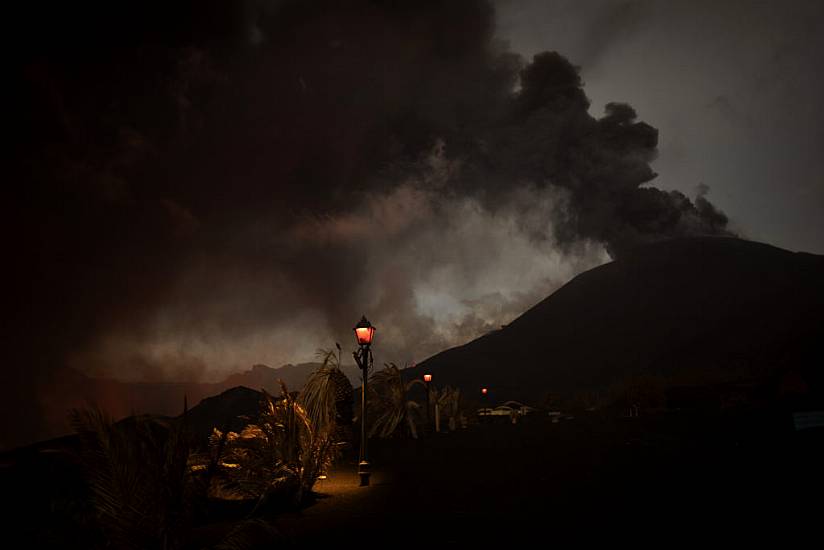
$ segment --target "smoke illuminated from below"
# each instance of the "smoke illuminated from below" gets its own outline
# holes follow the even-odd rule
[[[564,192],[551,187],[539,190],[527,185],[514,187],[492,212],[477,197],[452,195],[444,188],[442,151],[431,154],[425,175],[369,196],[358,209],[334,215],[305,217],[284,233],[271,229],[272,249],[292,248],[297,254],[316,256],[312,281],[284,265],[275,272],[223,265],[219,258],[202,258],[182,271],[169,299],[144,326],[111,330],[100,337],[90,349],[74,352],[70,365],[90,374],[128,380],[216,380],[260,362],[273,366],[314,360],[316,349],[333,347],[336,341],[350,349],[356,346],[351,328],[363,312],[379,330],[374,351],[377,362],[412,363],[501,327],[579,273],[609,260],[603,246],[585,241],[561,248],[552,236],[553,216],[565,215]],[[326,290],[319,296],[312,288],[320,278]],[[361,271],[346,261],[349,256],[367,267]]]

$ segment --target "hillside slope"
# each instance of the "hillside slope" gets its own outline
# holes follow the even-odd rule
[[[732,238],[697,238],[668,241],[646,246],[623,258],[583,273],[505,327],[462,346],[441,352],[404,373],[409,377],[431,372],[439,383],[456,385],[473,395],[486,385],[496,401],[511,398],[541,402],[549,392],[569,392],[604,388],[637,375],[652,374],[683,384],[702,384],[776,376],[788,370],[800,371],[806,383],[819,384],[824,356],[819,343],[824,341],[824,256],[790,252],[766,245]]]

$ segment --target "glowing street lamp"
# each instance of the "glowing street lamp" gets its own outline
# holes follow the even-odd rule
[[[488,401],[488,388],[484,387],[481,390],[483,404],[485,409],[484,416],[488,416],[490,412],[489,410]]]
[[[432,374],[424,374],[423,377],[426,389],[426,395],[427,417],[427,424],[428,428],[431,427],[431,420],[430,407],[431,409],[430,400],[430,384],[432,380]]]
[[[359,350],[353,353],[354,358],[362,373],[362,387],[361,432],[360,453],[358,471],[360,478],[360,486],[369,486],[370,470],[370,466],[367,457],[366,412],[367,414],[366,399],[366,395],[368,376],[369,371],[373,361],[370,347],[375,333],[375,327],[371,325],[364,315],[354,328],[356,339],[359,346]]]
[[[369,323],[365,316],[362,316],[362,318],[354,328],[357,342],[360,346],[367,346],[371,345],[376,328]]]

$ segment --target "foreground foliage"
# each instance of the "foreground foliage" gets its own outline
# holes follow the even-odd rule
[[[147,417],[135,417],[126,422],[113,423],[110,417],[97,407],[71,411],[70,420],[81,441],[79,457],[86,475],[96,521],[102,539],[116,548],[151,548],[176,549],[182,546],[189,519],[191,488],[187,464],[190,452],[185,422],[165,422]]]
[[[285,385],[281,383],[282,393],[281,398],[275,398],[264,391],[261,411],[254,423],[250,423],[240,433],[219,431],[216,427],[211,435],[208,454],[195,456],[192,467],[204,472],[209,481],[208,493],[210,497],[232,499],[257,499],[260,507],[273,497],[281,497],[299,504],[311,489],[318,478],[331,464],[336,454],[338,444],[333,437],[334,423],[314,425],[311,417],[298,398],[289,393]]]
[[[70,420],[81,441],[75,456],[85,476],[92,509],[89,523],[96,532],[95,539],[101,547],[173,550],[192,546],[192,529],[199,522],[215,520],[215,503],[238,503],[244,512],[240,522],[221,540],[208,542],[209,547],[232,548],[248,547],[248,540],[272,540],[277,534],[271,525],[258,516],[265,510],[297,506],[304,502],[320,475],[327,471],[342,445],[339,426],[351,422],[351,386],[335,362],[328,360],[311,377],[301,394],[290,393],[281,381],[281,396],[275,397],[262,390],[260,410],[239,433],[214,428],[205,448],[195,450],[187,425],[187,411],[178,419],[134,417],[116,423],[103,411],[95,407],[71,411]],[[345,405],[347,396],[350,402],[348,420]]]
[[[406,427],[413,438],[418,438],[418,425],[422,422],[424,411],[419,403],[407,397],[408,392],[417,385],[425,386],[423,382],[418,379],[405,382],[400,369],[393,363],[385,364],[385,368],[377,372],[370,378],[369,393],[369,409],[373,419],[369,431],[369,437],[376,436],[385,438],[396,434],[401,427]]]
[[[446,420],[449,431],[454,431],[460,426],[465,426],[468,421],[462,406],[460,389],[446,386],[440,389],[432,389],[432,395],[431,399],[438,408],[440,416]]]

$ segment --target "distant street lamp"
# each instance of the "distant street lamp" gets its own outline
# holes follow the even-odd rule
[[[430,384],[432,380],[432,374],[424,374],[423,377],[426,389],[426,395],[427,417],[427,429],[431,426],[431,422],[430,407],[431,409],[430,400]]]
[[[481,390],[483,405],[484,405],[483,410],[484,408],[484,416],[488,416],[490,412],[489,410],[488,403],[488,388],[484,387]]]
[[[354,328],[356,339],[360,349],[352,354],[362,373],[361,439],[358,472],[360,479],[360,486],[369,486],[370,470],[370,465],[367,458],[367,442],[366,421],[367,415],[366,396],[368,373],[372,363],[371,345],[376,328],[371,325],[364,315]]]

